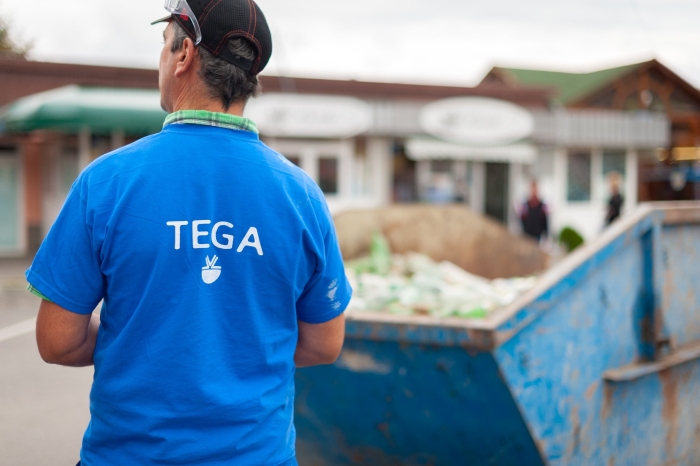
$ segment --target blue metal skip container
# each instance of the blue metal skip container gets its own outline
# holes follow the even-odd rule
[[[606,465],[700,465],[700,203],[646,205],[608,230],[599,240],[582,248],[544,275],[535,288],[512,305],[483,320],[443,319],[362,313],[348,317],[346,345],[335,365],[298,370],[296,378],[296,415],[298,459],[302,465]]]

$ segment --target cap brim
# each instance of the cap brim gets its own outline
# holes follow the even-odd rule
[[[150,24],[153,25],[154,25],[165,22],[169,22],[172,21],[172,15],[169,15],[161,19],[155,21]]]

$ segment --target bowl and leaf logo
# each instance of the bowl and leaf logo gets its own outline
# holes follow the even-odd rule
[[[221,274],[221,267],[216,265],[219,258],[215,255],[211,261],[208,255],[206,258],[206,266],[202,268],[202,279],[206,285],[212,284],[218,280]]]

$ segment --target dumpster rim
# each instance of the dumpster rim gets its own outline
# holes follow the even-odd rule
[[[547,311],[549,306],[537,306],[537,301],[606,248],[622,239],[622,244],[633,238],[637,238],[657,225],[676,225],[700,223],[700,201],[641,203],[633,213],[619,220],[595,240],[582,246],[542,275],[533,288],[519,297],[510,305],[497,309],[483,319],[470,319],[455,317],[438,317],[417,315],[405,316],[375,312],[355,311],[346,314],[347,321],[351,323],[444,329],[448,329],[470,333],[475,331],[490,334],[486,344],[474,344],[487,350],[492,350],[505,343],[535,320],[538,316]],[[529,313],[518,320],[518,315],[527,308],[531,308]],[[350,338],[363,336],[348,334]]]

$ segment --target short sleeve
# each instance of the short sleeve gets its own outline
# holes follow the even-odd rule
[[[92,240],[92,225],[88,222],[87,207],[81,196],[78,181],[71,190],[65,203],[58,217],[41,246],[31,266],[26,273],[27,281],[50,300],[69,311],[79,314],[90,314],[104,296],[104,280],[100,268],[99,258]]]
[[[314,274],[306,285],[303,293],[297,302],[297,317],[300,321],[311,324],[320,324],[330,321],[342,314],[348,306],[352,293],[352,289],[346,277],[344,265],[335,230],[329,212],[324,208],[320,215],[320,235],[314,249],[315,257],[311,258],[316,264]]]

